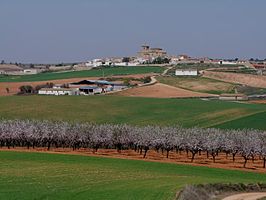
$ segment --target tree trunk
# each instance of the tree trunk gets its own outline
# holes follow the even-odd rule
[[[48,142],[48,145],[47,150],[49,151],[51,146],[51,142]]]
[[[192,154],[191,162],[193,162],[196,154],[198,152],[191,152]]]
[[[248,158],[244,157],[244,161],[245,159],[244,164],[244,168],[246,168],[246,163],[247,165]]]
[[[266,168],[266,157],[264,157],[263,160],[263,168]]]
[[[213,163],[217,162],[216,161],[215,159],[216,155],[214,154],[212,154],[213,159]]]
[[[145,149],[143,158],[147,158],[146,157],[148,150],[149,149]]]
[[[236,153],[234,153],[232,154],[233,158],[233,162],[235,162],[235,159]]]
[[[169,158],[169,150],[167,150],[167,156],[165,157]]]

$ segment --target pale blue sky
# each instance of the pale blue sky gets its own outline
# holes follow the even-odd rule
[[[185,53],[194,56],[224,57],[231,58],[237,57],[242,58],[266,58],[266,0],[260,0],[0,0],[0,60],[34,63],[39,62],[59,62],[82,61],[92,58],[98,57],[135,55],[141,44],[147,43],[153,46],[164,47],[172,56]]]

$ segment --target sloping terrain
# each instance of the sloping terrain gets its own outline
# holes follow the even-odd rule
[[[181,125],[185,127],[197,126],[202,127],[208,127],[226,123],[222,128],[230,128],[232,127],[245,128],[245,127],[266,129],[266,123],[259,122],[258,119],[262,120],[266,119],[264,115],[257,117],[248,122],[240,123],[241,118],[245,119],[245,117],[266,111],[266,104],[253,104],[226,102],[213,100],[209,101],[198,99],[167,99],[130,97],[108,96],[92,96],[88,97],[76,96],[11,96],[9,97],[0,97],[0,118],[39,119],[55,120],[74,121],[102,123],[127,123],[141,125],[153,124],[160,125]],[[233,119],[234,121],[230,124]]]
[[[177,87],[197,92],[206,93],[217,94],[226,93],[230,93],[234,92],[234,89],[235,85],[233,84],[207,78],[199,77],[157,77],[157,80],[162,83],[176,87]]]
[[[208,71],[204,71],[204,72],[203,76],[209,78],[215,79],[227,82],[241,84],[251,86],[251,87],[266,88],[266,76],[253,75],[249,74],[232,73],[218,72]]]
[[[24,69],[16,65],[10,64],[0,64],[0,70],[9,71],[20,70]]]
[[[135,97],[142,97],[161,98],[179,98],[198,97],[207,97],[214,96],[209,94],[196,92],[191,91],[175,87],[160,83],[156,83],[156,84],[148,86],[143,87],[139,87],[130,89],[117,93],[116,95],[122,96]]]

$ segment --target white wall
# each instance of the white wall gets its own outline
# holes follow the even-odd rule
[[[79,91],[77,90],[73,91],[75,90],[40,90],[39,89],[38,94],[43,95],[57,95],[55,96],[64,95],[79,95]]]
[[[22,72],[24,72],[24,74],[37,74],[38,72],[38,70],[36,69],[26,69]]]
[[[176,70],[175,75],[178,76],[197,76],[198,75],[198,71],[196,70]]]

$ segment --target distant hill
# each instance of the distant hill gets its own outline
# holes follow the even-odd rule
[[[13,71],[22,70],[24,69],[16,65],[12,64],[0,64],[0,70],[9,71]]]

